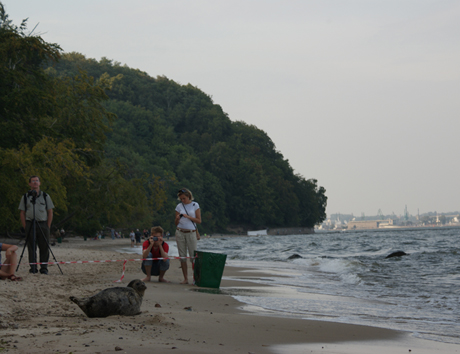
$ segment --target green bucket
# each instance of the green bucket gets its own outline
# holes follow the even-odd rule
[[[57,237],[57,241],[59,244],[62,243],[62,237]]]
[[[224,269],[227,256],[226,254],[221,254],[206,252],[199,251],[195,251],[194,274],[195,285],[202,287],[215,288],[219,288]]]

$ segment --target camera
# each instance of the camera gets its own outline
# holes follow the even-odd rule
[[[158,237],[154,236],[153,239],[153,241],[158,241]]]
[[[32,190],[28,191],[28,196],[37,197],[37,191],[35,190]]]

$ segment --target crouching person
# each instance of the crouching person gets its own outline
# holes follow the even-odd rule
[[[142,255],[144,259],[147,258],[168,258],[169,245],[163,241],[163,235],[164,231],[160,226],[156,226],[151,228],[151,232],[150,236],[143,244],[143,251]],[[169,259],[164,260],[144,260],[142,264],[142,269],[146,276],[142,281],[147,282],[151,280],[151,276],[159,276],[158,281],[161,282],[169,282],[164,279],[165,272],[169,269]]]

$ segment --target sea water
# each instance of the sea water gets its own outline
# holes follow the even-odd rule
[[[421,338],[460,344],[460,228],[432,228],[426,229],[376,230],[319,233],[307,235],[268,236],[250,237],[202,238],[198,243],[198,250],[227,254],[227,264],[231,266],[260,269],[264,276],[245,279],[266,286],[247,290],[222,288],[221,292],[232,296],[246,305],[247,309],[279,316],[359,324],[408,331]],[[141,247],[126,247],[119,252],[142,254]],[[167,241],[170,247],[169,256],[178,256],[175,241]],[[384,258],[394,251],[403,251],[409,255],[401,257]],[[288,259],[291,255],[298,255],[302,258]]]
[[[266,275],[249,281],[272,286],[273,291],[227,292],[251,308],[277,315],[375,326],[408,331],[421,338],[460,344],[460,228],[437,228],[432,229],[353,231],[304,235],[213,238],[205,238],[199,241],[199,250],[227,254],[227,263],[232,266],[262,269]],[[403,251],[409,255],[401,257],[384,258],[394,251]],[[289,259],[295,253],[303,258]]]

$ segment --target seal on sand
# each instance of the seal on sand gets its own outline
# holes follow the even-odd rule
[[[140,309],[146,287],[145,283],[138,279],[135,279],[130,282],[127,287],[114,287],[103,290],[93,296],[84,298],[78,298],[71,296],[70,300],[77,304],[87,316],[91,318],[98,317],[105,317],[115,315],[131,316],[140,314],[141,313]]]

